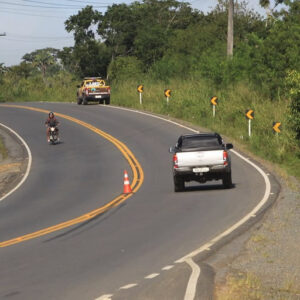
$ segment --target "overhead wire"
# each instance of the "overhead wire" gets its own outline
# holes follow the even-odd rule
[[[12,37],[28,39],[63,39],[74,38],[71,36],[46,36],[48,37],[42,36],[36,36],[26,35],[22,35],[10,32],[6,32],[7,36]]]
[[[0,4],[3,4],[15,6],[27,7],[38,8],[46,8],[63,9],[80,9],[83,7],[81,6],[71,7],[53,6],[48,6],[34,5],[18,3],[13,3],[4,1],[0,1]],[[106,8],[107,6],[107,5],[105,6],[95,6],[95,8]],[[53,4],[48,4],[51,5]]]
[[[24,2],[35,3],[39,4],[52,5],[62,6],[70,8],[76,8],[79,6],[77,5],[64,4],[60,3],[52,3],[39,1],[31,0],[20,0]]]
[[[27,40],[12,38],[8,37],[4,37],[0,40],[2,41],[3,40],[19,42],[35,43],[37,42],[39,43],[44,42],[42,43],[46,42],[50,42],[61,41],[61,39],[50,39],[46,40],[48,39],[40,40]],[[66,38],[64,39],[65,41],[66,39]],[[69,39],[70,39],[72,38],[67,38]]]
[[[34,16],[44,18],[53,18],[62,19],[66,19],[66,16],[57,16],[59,15],[54,16],[50,15],[38,14],[38,12],[36,12],[37,14],[21,12],[17,11],[12,11],[5,8],[3,10],[1,7],[0,13],[10,14],[15,15]]]

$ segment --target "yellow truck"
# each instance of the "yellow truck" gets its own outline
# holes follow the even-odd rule
[[[80,85],[77,86],[77,104],[79,105],[84,104],[84,105],[88,104],[88,101],[95,101],[99,103],[100,104],[110,104],[110,95],[111,89],[102,78],[98,77],[85,77]]]

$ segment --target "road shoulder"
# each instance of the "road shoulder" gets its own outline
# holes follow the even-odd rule
[[[286,179],[280,178],[281,192],[275,203],[266,213],[261,220],[250,229],[218,251],[214,256],[210,257],[207,261],[214,269],[216,273],[215,282],[215,299],[296,299],[300,300],[300,253],[298,248],[300,244],[300,182],[294,178],[290,177]]]
[[[28,163],[28,155],[27,151],[25,147],[22,143],[14,134],[4,127],[0,125],[0,135],[3,141],[4,145],[7,150],[7,157],[3,158],[1,154],[0,159],[0,199],[3,199],[3,197],[19,184],[25,174]]]

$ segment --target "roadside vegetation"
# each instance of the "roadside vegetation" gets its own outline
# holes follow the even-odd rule
[[[0,162],[7,157],[7,150],[5,146],[1,137],[0,138]]]
[[[112,88],[111,104],[121,106],[144,110],[184,120],[227,136],[232,142],[279,166],[289,174],[300,179],[300,0],[260,0],[260,4],[266,11],[265,18],[249,8],[244,1],[235,1],[234,26],[234,45],[233,56],[228,57],[226,53],[227,31],[227,0],[220,0],[217,6],[207,13],[192,9],[188,3],[175,0],[143,0],[129,4],[112,4],[103,15],[91,6],[87,6],[65,21],[65,30],[74,34],[74,46],[60,50],[48,47],[24,54],[22,61],[18,66],[6,67],[0,60],[0,102],[41,101],[76,102],[76,87],[84,76],[99,76],[107,79]],[[260,299],[273,298],[253,273],[243,273],[236,276],[228,275],[226,288],[219,291],[219,299]],[[245,116],[246,109],[253,109],[252,136],[248,137],[248,122]],[[214,119],[210,100],[214,95],[219,98]],[[140,105],[137,87],[140,83],[144,86],[143,103]],[[272,122],[281,122],[281,132],[275,135]],[[168,104],[164,94],[165,89],[171,89],[171,96]],[[0,153],[5,156],[5,150],[0,138]],[[297,294],[294,289],[287,287],[291,294]],[[276,9],[277,5],[283,3],[283,7]]]
[[[279,165],[292,175],[300,176],[300,2],[291,0],[277,1],[273,4],[266,0],[260,0],[260,5],[266,8],[267,17],[263,17],[247,7],[247,2],[235,1],[234,27],[234,55],[227,58],[226,51],[227,27],[227,1],[220,0],[217,6],[207,13],[192,9],[189,4],[173,0],[146,0],[128,4],[114,4],[103,14],[88,6],[66,20],[65,25],[66,31],[74,33],[74,46],[60,50],[52,48],[39,49],[23,55],[23,60],[18,66],[6,67],[0,63],[0,102],[21,101],[76,101],[76,86],[84,76],[100,76],[106,78],[112,87],[111,104],[137,108],[182,119],[224,134],[263,158]],[[245,113],[245,109],[253,109],[252,136],[248,137],[248,127]],[[212,108],[209,101],[212,96],[217,96],[219,100],[216,110],[216,117],[212,118]],[[138,84],[144,84],[143,105],[139,105],[139,96],[136,89]],[[167,88],[172,89],[169,106],[162,92]],[[281,122],[281,132],[275,135],[273,131],[273,122]],[[274,8],[283,1],[285,5],[280,11]]]

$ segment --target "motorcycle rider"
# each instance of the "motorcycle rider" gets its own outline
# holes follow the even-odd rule
[[[53,112],[49,112],[48,117],[45,122],[45,124],[47,128],[47,138],[48,144],[50,141],[50,127],[55,127],[58,139],[59,141],[59,139],[58,135],[59,131],[57,127],[60,123],[59,122],[56,118]]]

